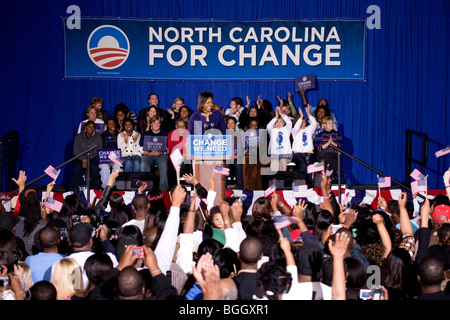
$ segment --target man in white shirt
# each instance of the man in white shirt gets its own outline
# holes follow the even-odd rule
[[[320,282],[319,281],[319,274],[321,270],[323,262],[323,250],[315,244],[306,243],[298,249],[295,255],[295,261],[296,265],[288,265],[286,270],[292,274],[292,284],[289,292],[283,295],[283,300],[332,300],[332,288]]]
[[[86,273],[84,269],[84,265],[86,261],[90,256],[94,254],[92,251],[93,239],[92,240],[93,232],[93,228],[91,224],[87,223],[76,223],[71,229],[69,233],[69,237],[70,243],[73,249],[73,253],[68,257],[77,261],[82,270],[84,287],[86,289],[89,282]],[[107,252],[113,263],[113,268],[117,267],[118,263],[117,259],[115,255],[109,252]]]
[[[132,204],[132,208],[135,212],[135,218],[123,224],[122,227],[129,226],[127,225],[132,225],[137,226],[140,230],[142,234],[144,233],[145,221],[148,215],[148,213],[150,209],[150,204],[146,196],[142,194],[139,194],[134,197]]]

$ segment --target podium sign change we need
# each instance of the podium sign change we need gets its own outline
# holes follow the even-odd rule
[[[228,158],[233,156],[234,150],[232,143],[231,135],[218,135],[206,134],[204,135],[189,135],[188,138],[188,157],[195,159],[204,159],[206,158],[218,160],[224,160]]]

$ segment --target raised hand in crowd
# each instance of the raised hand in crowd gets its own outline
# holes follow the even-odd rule
[[[203,300],[220,300],[221,296],[220,281],[220,270],[218,266],[214,264],[214,261],[211,254],[207,252],[200,257],[195,267],[192,267],[193,271],[193,275],[197,283],[200,287],[202,291],[203,295]]]
[[[18,185],[19,189],[19,195],[25,188],[25,187],[27,176],[25,175],[25,171],[21,170],[19,173],[19,177],[17,179],[13,178],[11,179]]]

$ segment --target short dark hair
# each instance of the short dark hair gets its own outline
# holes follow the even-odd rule
[[[51,282],[44,280],[43,280],[34,284],[30,289],[31,296],[31,300],[48,301],[56,301],[57,299],[57,292],[55,287]]]
[[[55,226],[48,226],[48,225],[39,231],[39,242],[42,248],[43,248],[47,249],[56,247],[60,238],[60,234],[58,228]]]
[[[418,272],[420,279],[421,284],[426,287],[438,285],[444,280],[444,267],[442,262],[432,256],[428,256],[423,259],[420,263],[418,267]]]
[[[142,194],[137,194],[133,199],[133,203],[132,201],[133,206],[136,211],[143,210],[146,208],[149,202],[146,196]]]
[[[95,122],[91,120],[89,120],[85,123],[85,127],[86,127],[90,124],[94,125],[95,127]]]
[[[144,279],[142,275],[133,266],[129,266],[124,268],[117,277],[117,292],[119,297],[124,299],[129,298],[133,298],[142,293],[142,289],[144,286]]]
[[[232,102],[233,100],[236,104],[237,105],[238,105],[242,106],[243,104],[243,100],[239,97],[233,97],[235,98],[231,99]]]
[[[258,262],[261,257],[261,255],[263,251],[263,247],[262,243],[258,238],[250,236],[250,237],[245,238],[241,243],[240,248],[240,257],[241,261],[247,264],[254,264]]]

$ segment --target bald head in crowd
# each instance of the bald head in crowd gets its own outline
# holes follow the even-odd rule
[[[60,234],[58,229],[54,226],[47,226],[42,229],[41,230],[39,234],[39,241],[41,248],[43,252],[48,252],[53,250],[58,247],[57,246],[60,241]]]
[[[247,237],[241,242],[239,255],[239,259],[240,259],[242,263],[244,263],[248,265],[254,265],[258,263],[262,256],[263,248],[262,242],[257,238],[255,237]]]
[[[144,297],[145,289],[145,285],[143,277],[134,267],[130,266],[123,269],[117,277],[117,298],[124,300],[142,300]]]

